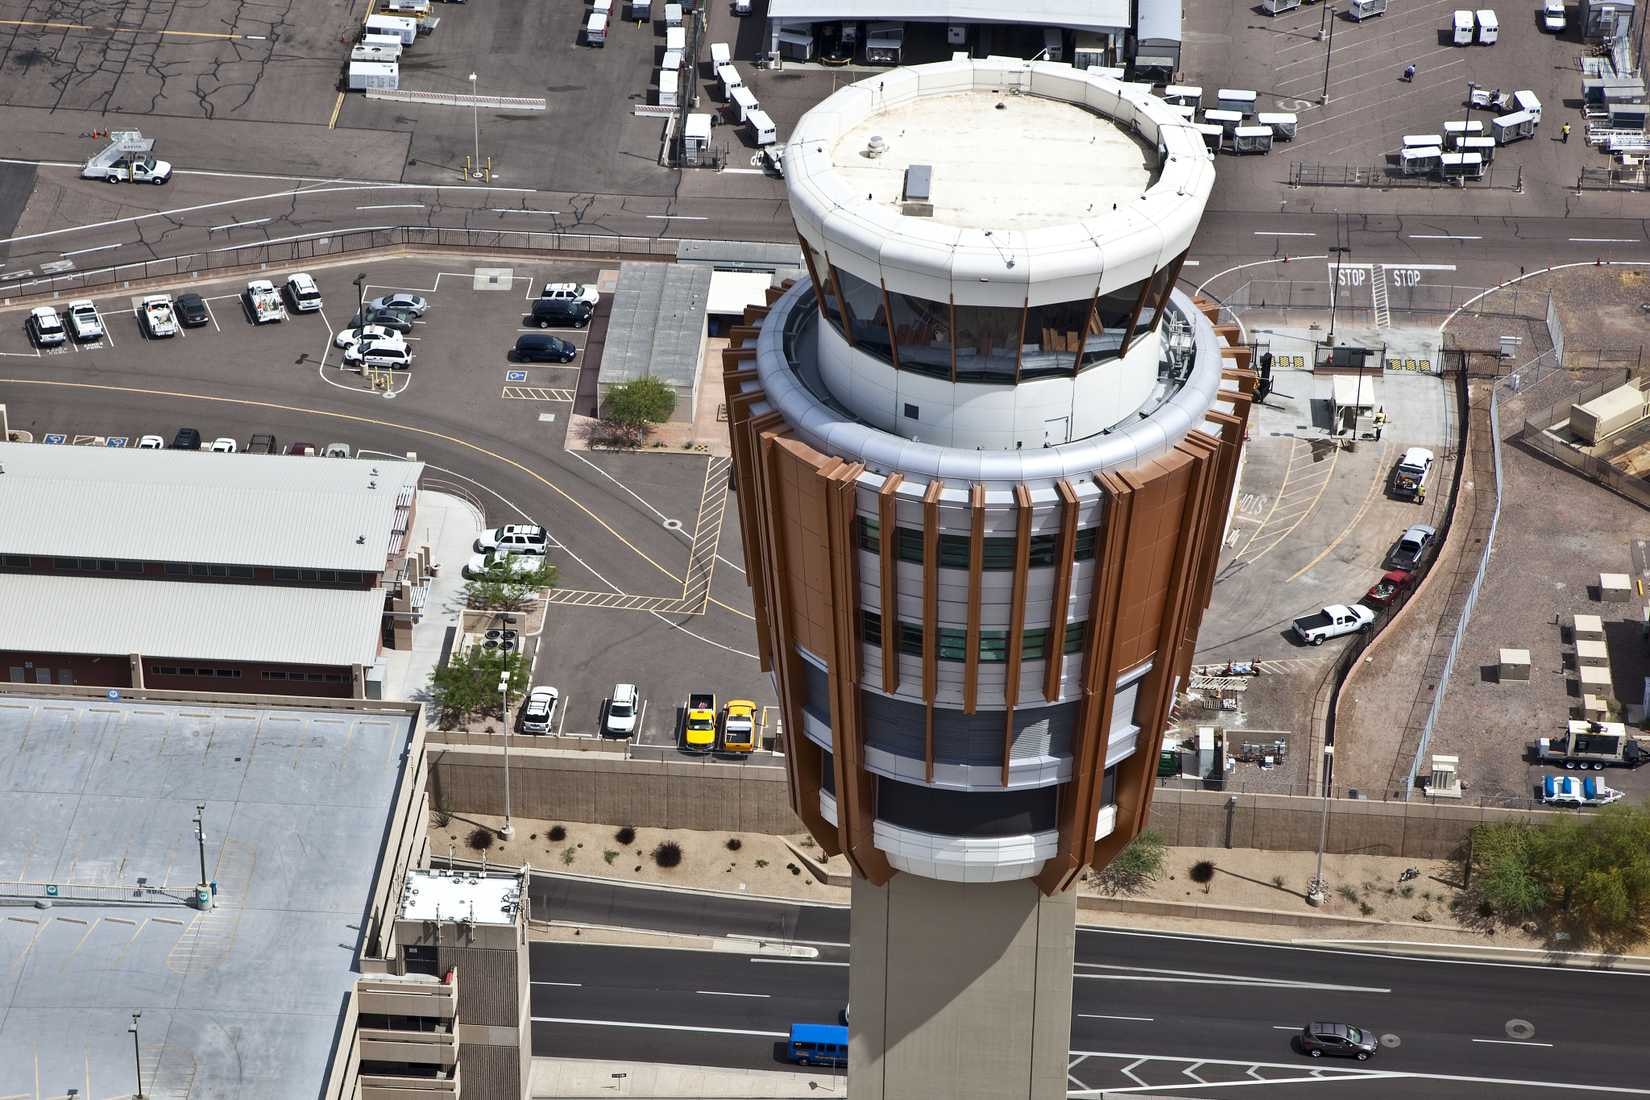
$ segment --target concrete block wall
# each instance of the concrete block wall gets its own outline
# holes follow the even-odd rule
[[[603,754],[537,749],[511,749],[512,814],[521,817],[696,830],[792,834],[804,830],[789,806],[784,769],[710,762],[628,760]],[[1316,850],[1324,802],[1320,798],[1276,795],[1227,795],[1221,792],[1164,788],[1155,791],[1148,824],[1174,846],[1255,848],[1282,851]],[[1473,825],[1493,821],[1546,819],[1547,811],[1505,809],[1438,802],[1388,802],[1358,799],[1331,799],[1325,849],[1330,852],[1397,856],[1415,859],[1448,858],[1457,853]],[[497,815],[503,812],[502,751],[494,747],[450,746],[429,744],[431,806],[449,812]]]
[[[512,814],[519,817],[568,820],[650,827],[785,834],[803,831],[789,805],[784,769],[710,762],[627,760],[594,753],[512,748],[510,756]],[[452,813],[503,814],[502,750],[489,747],[429,746],[432,807]]]

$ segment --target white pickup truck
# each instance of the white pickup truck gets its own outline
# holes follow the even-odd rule
[[[245,303],[250,317],[256,325],[282,321],[287,318],[287,311],[273,283],[268,280],[253,280],[248,283],[244,295]]]
[[[1317,613],[1297,619],[1293,622],[1293,631],[1303,643],[1314,646],[1322,644],[1325,640],[1367,629],[1374,619],[1374,611],[1360,604],[1348,605],[1327,605]]]
[[[178,329],[171,296],[163,294],[144,297],[140,305],[141,315],[146,332],[150,338],[162,338],[176,336]]]

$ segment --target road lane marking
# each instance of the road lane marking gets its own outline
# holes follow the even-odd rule
[[[355,210],[360,211],[402,209],[426,209],[423,204],[413,203],[415,204],[394,204],[374,205],[356,206]]]
[[[268,217],[259,219],[226,223],[218,226],[208,227],[207,232],[211,233],[216,231],[255,226],[267,223],[274,219]]]
[[[563,982],[540,980],[532,980],[530,984],[537,985],[576,988],[581,988],[583,983],[571,982]]]
[[[504,214],[551,215],[558,215],[562,212],[558,210],[543,210],[519,208],[490,208],[489,212]]]
[[[332,130],[336,128],[336,124],[345,101],[345,93],[339,92],[336,97],[335,105],[328,122],[328,129]]]
[[[627,1028],[774,1038],[788,1038],[788,1032],[713,1027],[693,1025],[655,1023],[532,1016],[531,1021],[535,1023],[541,1022],[604,1027]]]
[[[1292,582],[1311,569],[1332,552],[1353,530],[1372,504],[1377,490],[1385,484],[1386,480],[1382,472],[1385,467],[1387,448],[1386,444],[1380,444],[1377,455],[1375,474],[1358,509],[1340,533],[1311,560],[1284,581],[1284,586]]]
[[[1626,238],[1592,238],[1585,237],[1581,238],[1569,238],[1568,240],[1573,243],[1624,243],[1637,244],[1641,242],[1638,239]]]
[[[1261,236],[1302,237],[1314,237],[1318,234],[1314,232],[1290,231],[1254,231],[1252,235]]]
[[[1528,1041],[1503,1040],[1477,1038],[1471,1041],[1475,1043],[1499,1045],[1512,1045],[1534,1047],[1552,1048],[1555,1044],[1551,1043]]]
[[[674,215],[647,215],[646,218],[650,220],[687,220],[704,221],[709,220],[708,217],[702,216]]]
[[[1473,235],[1433,234],[1409,234],[1408,239],[1425,240],[1481,240],[1483,236]]]
[[[1103,1019],[1125,1021],[1154,1022],[1155,1018],[1147,1017],[1115,1015],[1078,1013],[1080,1018]]]
[[[1297,1031],[1301,1029],[1299,1025],[1272,1025],[1271,1030]]]
[[[60,253],[62,257],[65,258],[108,250],[123,247],[128,242],[117,242],[117,243]]]
[[[1187,982],[1193,984],[1235,984],[1274,987],[1388,994],[1391,988],[1335,984],[1245,975],[1215,973],[1085,962],[1075,964],[1093,970],[1125,972],[1121,973],[1095,973],[1077,972],[1075,977],[1104,980]]]
[[[843,962],[820,960],[807,960],[767,957],[750,957],[748,961],[755,963],[820,966],[847,967],[851,964]]]
[[[60,21],[0,19],[0,26],[50,30],[85,31],[109,34],[152,34],[162,36],[189,37],[236,41],[248,36],[222,32],[202,32],[175,30],[149,30],[133,27],[103,27]]]
[[[695,994],[703,995],[767,999],[771,998],[772,994],[761,993],[695,990]]]

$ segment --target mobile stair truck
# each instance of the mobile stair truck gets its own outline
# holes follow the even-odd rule
[[[284,321],[287,317],[287,311],[273,283],[267,280],[253,280],[248,283],[243,296],[249,316],[255,324],[261,324]]]
[[[111,131],[108,145],[88,159],[81,171],[82,178],[101,179],[111,183],[127,181],[160,184],[166,183],[172,173],[172,164],[152,157],[154,140],[146,138],[137,130]]]

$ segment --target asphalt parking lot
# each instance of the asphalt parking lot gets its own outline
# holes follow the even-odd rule
[[[513,186],[634,194],[669,194],[675,180],[659,165],[663,119],[633,116],[634,105],[656,103],[657,75],[665,41],[662,3],[655,21],[640,25],[614,20],[604,48],[584,46],[582,32],[589,9],[581,4],[470,3],[438,5],[439,26],[406,49],[400,64],[400,89],[421,92],[471,94],[470,73],[478,76],[472,90],[482,96],[546,99],[546,110],[465,109],[461,106],[372,100],[354,92],[346,96],[337,126],[368,131],[399,131],[410,136],[404,180],[438,182],[461,179],[466,157],[491,158],[497,183]]]
[[[201,0],[185,5],[121,2],[93,5],[67,0],[3,0],[0,4],[0,61],[7,78],[0,82],[0,102],[10,108],[95,112],[118,126],[125,114],[135,124],[147,116],[327,123],[344,49],[340,42],[360,22],[347,5],[248,4],[237,0]]]
[[[12,428],[71,444],[80,439],[133,446],[144,433],[171,438],[180,426],[195,427],[206,440],[271,432],[283,450],[293,442],[344,443],[363,454],[416,455],[427,464],[426,486],[467,495],[482,507],[488,524],[542,522],[561,546],[551,554],[560,578],[537,650],[535,681],[554,684],[564,693],[566,734],[595,734],[612,684],[637,682],[648,705],[638,742],[662,749],[675,743],[677,703],[694,690],[774,704],[769,678],[758,669],[738,529],[724,462],[699,453],[586,454],[563,447],[578,376],[596,367],[588,332],[560,331],[581,349],[571,367],[518,365],[507,360],[527,306],[526,295],[547,280],[595,282],[601,271],[572,264],[447,257],[437,261],[392,261],[309,269],[324,295],[323,311],[261,326],[251,325],[237,299],[244,280],[187,286],[208,300],[213,322],[170,339],[146,340],[133,313],[132,295],[96,298],[111,337],[101,345],[40,353],[30,346],[19,309],[0,314],[0,383]],[[367,298],[395,289],[423,294],[431,308],[412,333],[413,369],[397,373],[389,397],[341,365],[330,334],[351,319],[361,272]],[[607,315],[604,298],[595,325],[598,337]],[[203,456],[203,461],[236,461],[233,456]]]
[[[1219,87],[1253,89],[1260,94],[1259,110],[1296,112],[1301,120],[1297,138],[1262,156],[1221,156],[1212,204],[1215,208],[1252,206],[1256,191],[1348,210],[1365,208],[1378,191],[1366,188],[1317,188],[1294,194],[1288,187],[1291,164],[1379,166],[1401,146],[1404,134],[1440,133],[1443,120],[1465,118],[1469,80],[1489,89],[1532,89],[1543,104],[1543,121],[1535,137],[1498,149],[1494,164],[1507,203],[1551,199],[1574,187],[1581,166],[1600,163],[1580,140],[1560,144],[1558,129],[1567,120],[1580,132],[1578,58],[1588,50],[1573,32],[1558,37],[1542,32],[1536,2],[1500,8],[1500,38],[1493,46],[1448,45],[1451,11],[1468,5],[1451,0],[1394,0],[1385,14],[1358,22],[1326,3],[1307,5],[1271,18],[1257,5],[1226,0],[1188,6],[1182,83],[1202,86],[1207,107]],[[1460,194],[1460,188],[1438,184],[1435,191],[1444,203],[1483,202]],[[1524,168],[1526,194],[1514,197],[1510,191],[1518,165]],[[1413,84],[1400,79],[1406,63],[1418,68]],[[1317,36],[1333,23],[1333,38]]]

